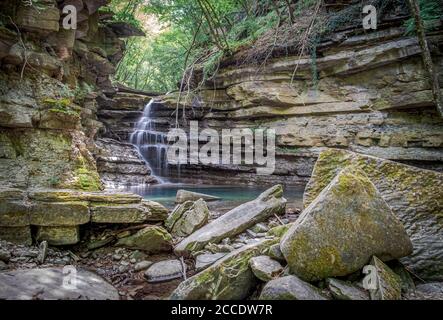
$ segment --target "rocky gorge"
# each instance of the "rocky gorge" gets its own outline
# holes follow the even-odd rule
[[[125,38],[144,35],[140,30],[128,24],[111,20],[105,0],[58,1],[38,0],[38,8],[17,0],[0,3],[0,284],[0,299],[167,299],[360,300],[443,299],[443,129],[421,59],[421,48],[415,36],[404,35],[403,12],[383,17],[378,29],[367,33],[355,26],[346,26],[318,43],[315,78],[312,71],[312,56],[272,56],[263,66],[239,65],[225,60],[216,76],[196,89],[166,94],[134,90],[112,82],[118,64],[125,54]],[[177,124],[186,129],[190,121],[199,120],[200,129],[271,128],[276,130],[276,169],[272,175],[256,175],[254,167],[246,165],[168,165],[168,180],[195,184],[264,185],[264,192],[238,206],[221,209],[216,204],[224,200],[212,195],[179,190],[174,208],[124,190],[131,186],[149,186],[163,182],[131,138],[149,102],[149,121],[161,140]],[[442,25],[428,35],[428,42],[442,83]],[[61,28],[63,5],[74,3],[81,17],[77,31]],[[76,267],[83,284],[77,291],[60,289],[65,267]],[[303,208],[288,208],[283,189],[293,185],[304,187]],[[374,286],[367,285],[368,269],[376,275]]]

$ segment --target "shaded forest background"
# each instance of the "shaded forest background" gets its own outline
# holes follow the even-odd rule
[[[131,38],[126,41],[127,51],[125,56],[118,66],[115,80],[133,88],[151,91],[166,92],[188,87],[197,87],[212,78],[223,64],[255,64],[259,70],[272,57],[287,55],[308,55],[312,57],[314,74],[315,70],[316,47],[320,40],[335,31],[361,23],[364,15],[362,9],[364,5],[373,4],[377,9],[377,16],[388,15],[391,8],[404,8],[405,16],[409,15],[407,0],[338,1],[316,0],[119,0],[112,0],[111,5],[114,20],[128,22],[146,32],[146,37]],[[432,29],[442,16],[443,10],[442,0],[419,0],[421,15],[428,30]],[[414,19],[405,17],[405,33],[409,34],[414,32]]]

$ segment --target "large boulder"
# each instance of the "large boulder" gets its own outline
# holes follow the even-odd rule
[[[262,254],[270,245],[275,244],[276,240],[264,240],[255,244],[245,246],[229,254],[212,265],[203,271],[189,278],[180,284],[170,297],[173,300],[202,300],[206,299],[221,300],[239,300],[247,298],[250,293],[258,282],[249,266],[249,260],[254,257]]]
[[[206,201],[213,201],[220,200],[220,198],[215,196],[205,194],[201,193],[193,192],[181,189],[177,191],[176,198],[176,203],[180,204],[185,202],[188,201],[196,201],[200,199],[202,199]]]
[[[203,249],[206,244],[220,242],[223,238],[228,238],[241,233],[251,227],[275,214],[280,214],[284,212],[286,203],[286,199],[283,198],[283,189],[280,184],[269,189],[263,193],[256,199],[231,210],[219,218],[206,225],[189,236],[182,241],[176,246],[174,251],[178,254],[186,254],[193,251],[197,251]]]
[[[260,296],[260,300],[328,300],[328,297],[323,294],[319,289],[303,281],[296,276],[290,275],[273,280],[269,281],[265,286],[262,291]]]
[[[412,244],[402,224],[392,212],[375,187],[360,169],[348,168],[339,173],[331,182],[306,209],[290,229],[283,237],[281,243],[281,249],[292,272],[304,280],[309,281],[319,280],[331,277],[347,275],[359,270],[368,263],[373,255],[377,255],[384,260],[390,260],[406,256],[412,252]]]
[[[0,273],[0,299],[11,300],[114,300],[120,299],[117,289],[95,274],[86,270],[78,269],[74,275],[74,270],[66,270],[67,272],[57,268],[42,269],[18,270],[8,272]]]
[[[443,225],[441,221],[441,215],[443,211],[443,173],[418,168],[395,162],[338,149],[329,149],[321,153],[313,171],[312,177],[306,188],[304,196],[304,207],[309,206],[320,193],[343,168],[350,165],[355,166],[363,170],[379,191],[381,195],[396,215],[402,222],[413,244],[414,252],[401,260],[410,270],[424,279],[443,280]]]
[[[188,236],[203,226],[208,222],[209,214],[209,210],[204,200],[200,199],[194,202],[188,201],[176,207],[168,218],[165,224],[171,232],[173,234],[179,237],[184,237]]]
[[[151,226],[143,229],[139,231],[133,235],[120,239],[116,244],[116,246],[124,247],[134,249],[142,250],[148,253],[154,253],[167,252],[172,249],[172,237],[164,228],[156,226]]]

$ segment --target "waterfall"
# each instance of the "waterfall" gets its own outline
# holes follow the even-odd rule
[[[164,177],[168,176],[167,147],[168,147],[167,140],[167,134],[159,131],[154,120],[151,115],[151,110],[154,100],[151,100],[145,107],[141,118],[137,123],[134,131],[130,136],[130,143],[137,147],[140,154],[151,170],[151,175],[155,177],[161,183],[165,182]]]

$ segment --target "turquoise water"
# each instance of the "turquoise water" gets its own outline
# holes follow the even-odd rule
[[[168,207],[173,207],[177,190],[184,189],[189,191],[203,193],[221,198],[221,201],[216,201],[218,206],[233,207],[240,204],[254,199],[269,187],[264,186],[213,186],[207,185],[201,186],[197,185],[175,184],[163,184],[139,188],[135,187],[128,190],[129,191],[139,194],[144,197],[144,199],[158,202]],[[288,201],[288,205],[295,207],[301,207],[302,199],[304,188],[302,187],[286,187],[284,190],[284,196]]]

